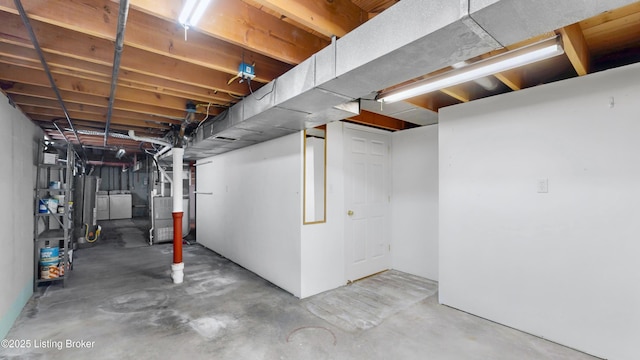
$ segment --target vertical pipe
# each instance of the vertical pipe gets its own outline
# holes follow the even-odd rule
[[[173,227],[174,231],[173,236],[173,263],[171,267],[172,271],[172,278],[174,283],[178,284],[183,282],[184,272],[183,274],[184,264],[182,258],[182,229],[183,207],[183,187],[182,174],[184,149],[180,147],[173,147],[173,179],[172,183],[173,203]]]

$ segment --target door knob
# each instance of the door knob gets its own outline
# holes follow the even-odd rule
[[[353,216],[354,214],[355,213],[351,210],[348,210],[347,215],[349,216]]]

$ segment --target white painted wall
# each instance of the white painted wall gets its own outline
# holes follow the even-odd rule
[[[35,186],[36,168],[37,138],[42,136],[41,132],[27,117],[9,104],[6,96],[0,92],[0,123],[3,129],[0,133],[0,170],[0,197],[4,203],[0,210],[0,228],[4,230],[0,240],[0,263],[4,267],[0,279],[0,338],[4,338],[15,320],[33,292],[33,215],[34,209],[33,190]]]
[[[637,359],[640,352],[640,243],[640,74],[640,63],[625,67],[446,108],[440,110],[440,302],[604,358],[615,359]],[[548,179],[548,193],[537,193],[538,179]]]
[[[392,176],[391,229],[392,267],[398,270],[438,281],[438,125],[433,125],[396,132],[392,134],[391,171]]]
[[[344,217],[346,213],[344,203],[343,148],[343,122],[334,122],[327,125],[327,217],[325,223],[317,224],[302,225],[301,256],[301,298],[308,297],[338,287],[345,284],[344,233]]]
[[[299,297],[301,293],[300,267],[302,210],[301,192],[302,188],[302,163],[301,132],[199,161],[198,164],[211,162],[197,167],[197,191],[201,193],[213,193],[213,195],[198,194],[196,204],[197,240],[204,245]],[[187,258],[184,266],[189,267]]]

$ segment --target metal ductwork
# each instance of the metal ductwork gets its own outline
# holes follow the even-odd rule
[[[222,153],[358,114],[360,109],[360,99],[371,98],[371,94],[383,89],[522,40],[563,27],[605,11],[632,3],[632,0],[583,0],[577,8],[573,2],[509,0],[472,0],[450,1],[403,0],[320,51],[278,78],[258,90],[199,128],[184,154],[187,159],[198,159]],[[382,110],[376,111],[381,105],[363,100],[363,106],[375,112],[382,112],[422,125],[437,122],[437,115],[433,112],[404,103]]]

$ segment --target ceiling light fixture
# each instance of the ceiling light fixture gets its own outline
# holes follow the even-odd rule
[[[195,27],[204,14],[205,11],[211,0],[187,0],[179,16],[178,20],[181,25],[186,29],[193,26]]]
[[[564,51],[558,36],[551,38],[492,57],[481,61],[434,76],[388,92],[379,94],[376,99],[381,102],[388,103],[395,102],[467,82],[546,59],[562,54]]]

